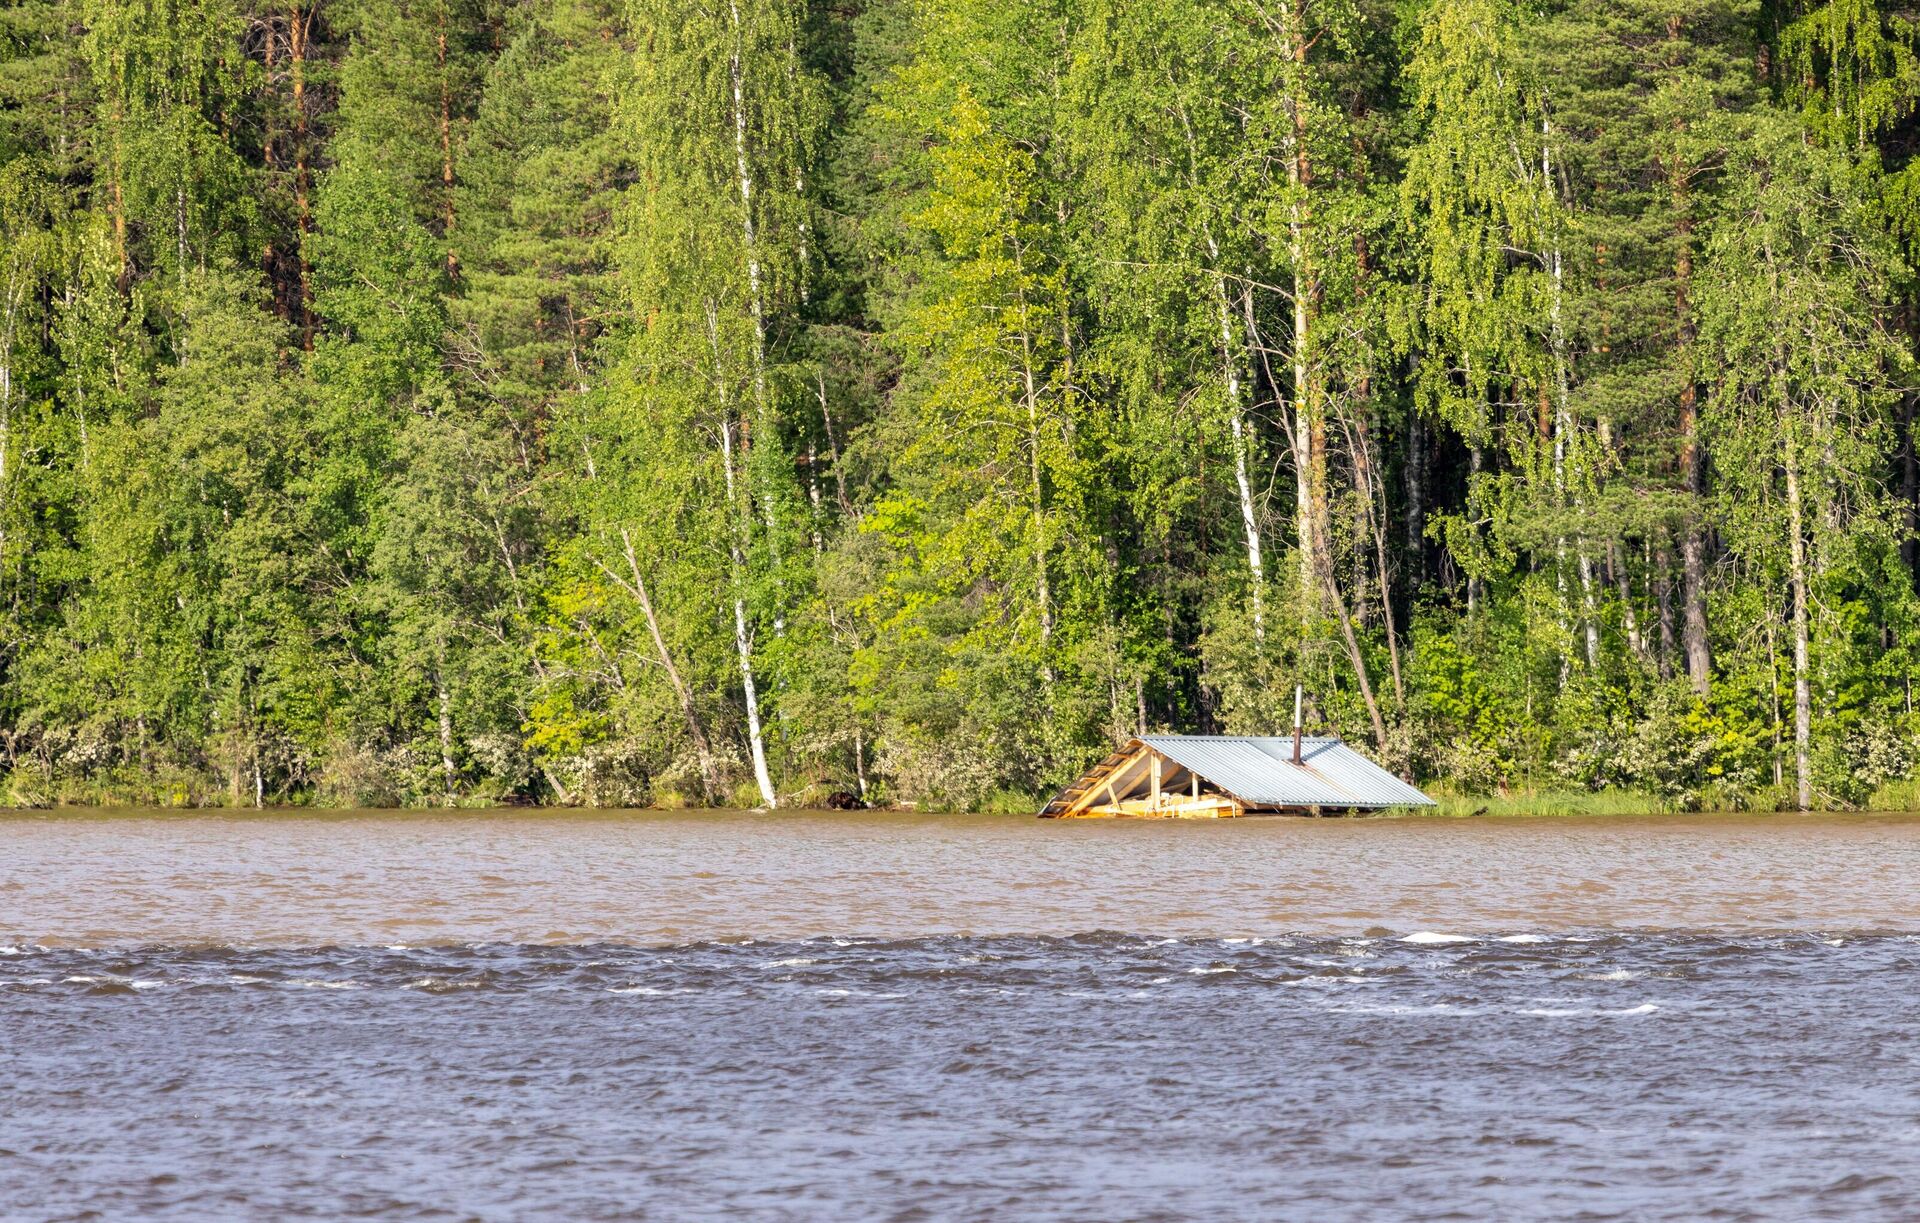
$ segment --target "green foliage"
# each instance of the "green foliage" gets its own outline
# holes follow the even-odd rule
[[[0,15],[0,800],[374,803],[812,803],[837,790],[924,807],[1019,810],[1141,730],[1284,733],[1299,684],[1311,730],[1340,732],[1449,795],[1449,812],[1914,804],[1920,753],[1912,690],[1920,653],[1920,467],[1914,463],[1920,72],[1912,14],[1881,0],[1567,3],[887,0],[841,8],[777,0],[358,0],[259,7],[220,0],[22,0]]]

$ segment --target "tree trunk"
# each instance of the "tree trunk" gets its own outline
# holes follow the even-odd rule
[[[740,662],[745,710],[747,715],[752,763],[756,782],[764,805],[770,810],[778,807],[777,794],[770,779],[752,661],[752,644],[747,628],[743,598],[737,594],[732,601],[736,644]],[[744,564],[736,555],[736,565]]]
[[[123,295],[129,290],[133,270],[129,253],[125,193],[126,158],[125,151],[125,119],[123,103],[116,94],[113,102],[108,125],[112,133],[111,182],[109,191],[115,259],[118,270],[117,287]]]
[[[1248,440],[1242,400],[1242,381],[1234,344],[1231,300],[1221,259],[1221,252],[1209,222],[1202,221],[1201,231],[1211,264],[1218,317],[1222,386],[1226,401],[1250,581],[1250,611],[1257,649],[1265,649],[1264,559],[1256,505],[1253,495],[1248,460]],[[1189,186],[1196,195],[1201,192],[1196,144],[1184,104],[1176,103],[1187,145]],[[1255,340],[1251,325],[1252,307],[1249,295],[1242,303],[1249,318],[1241,337],[1250,348]]]
[[[9,490],[12,430],[13,355],[29,279],[22,252],[16,248],[11,251],[4,299],[0,301],[0,594],[5,592],[6,527],[8,520],[6,514]]]
[[[1909,391],[1902,398],[1900,434],[1901,440],[1901,500],[1900,519],[1904,529],[1901,549],[1903,561],[1908,569],[1910,580],[1920,579],[1920,497],[1920,455],[1916,454],[1915,428],[1917,411],[1920,407],[1920,392]]]
[[[1242,408],[1242,385],[1232,342],[1229,301],[1224,277],[1217,272],[1215,278],[1219,316],[1223,384],[1227,399],[1236,477],[1250,580],[1250,608],[1257,647],[1264,647],[1264,559],[1256,505],[1252,491],[1248,459],[1248,441]],[[1217,262],[1218,250],[1209,234],[1208,244]]]
[[[859,795],[864,802],[867,798],[869,786],[865,764],[865,739],[863,729],[856,723],[854,731],[854,753],[857,785]]]
[[[732,408],[727,394],[718,329],[718,310],[711,298],[707,299],[706,310],[720,420],[718,430],[722,453],[724,482],[728,515],[734,633],[748,728],[750,753],[756,780],[764,806],[777,809],[777,799],[768,768],[753,662],[752,637],[748,628],[745,606],[745,589],[748,576],[744,542],[752,512],[741,505],[741,481],[736,479]]]
[[[1052,684],[1054,677],[1050,653],[1054,624],[1049,573],[1048,527],[1044,489],[1041,450],[1041,425],[1031,337],[1024,329],[1024,311],[1021,337],[1022,362],[1020,371],[1028,424],[1028,449],[1035,577],[1042,651],[1042,673],[1048,684]]]
[[[1426,435],[1422,415],[1416,410],[1409,415],[1407,441],[1406,476],[1407,493],[1405,518],[1406,550],[1412,572],[1409,585],[1416,591],[1426,582],[1424,523],[1424,512]]]
[[[1810,759],[1810,696],[1807,568],[1805,551],[1803,503],[1799,468],[1798,439],[1790,434],[1785,440],[1784,459],[1789,532],[1789,572],[1792,601],[1792,622],[1794,681],[1793,689],[1796,795],[1798,808],[1804,812],[1812,806]]]
[[[756,782],[764,805],[771,810],[777,808],[778,803],[768,767],[753,662],[752,639],[748,629],[743,588],[746,580],[746,559],[740,541],[741,528],[736,524],[730,538],[733,594],[732,605],[735,640],[748,728],[750,753]],[[737,497],[730,421],[723,421],[720,428],[726,488],[730,507]]]
[[[1364,524],[1374,543],[1379,599],[1389,651],[1389,657],[1396,702],[1404,719],[1406,704],[1406,696],[1393,602],[1391,577],[1386,538],[1388,514],[1385,489],[1376,478],[1371,452],[1371,444],[1365,421],[1356,423],[1357,433],[1355,451],[1356,473],[1365,507]]]
[[[1307,145],[1307,102],[1305,95],[1309,43],[1302,0],[1284,0],[1279,9],[1280,53],[1294,65],[1284,103],[1288,114],[1286,171],[1289,190],[1287,241],[1293,284],[1291,353],[1293,404],[1293,439],[1296,474],[1296,534],[1299,547],[1304,616],[1310,618],[1320,590],[1320,575],[1331,562],[1326,550],[1325,411],[1313,364],[1313,346],[1317,332],[1316,314],[1320,290],[1308,252],[1311,214],[1307,199],[1312,185],[1311,157]]]
[[[624,580],[602,564],[600,568],[621,585],[626,586],[642,611],[658,659],[681,708],[701,771],[704,802],[711,807],[720,796],[721,787],[711,746],[690,689],[684,680],[665,641],[646,583],[638,567],[637,557],[628,529],[622,526],[620,533],[624,556],[628,565],[628,578]]]
[[[778,434],[773,421],[767,371],[767,311],[758,233],[753,204],[754,182],[749,159],[743,55],[745,37],[738,0],[730,0],[729,8],[733,32],[733,43],[729,59],[736,180],[741,209],[741,233],[748,277],[748,303],[753,331],[752,357],[755,416],[754,427],[758,445],[776,445]],[[777,587],[781,565],[778,501],[761,463],[759,498],[768,534],[768,549]],[[775,608],[775,633],[784,632],[783,611]]]
[[[311,231],[309,158],[306,139],[308,128],[305,94],[305,63],[313,13],[303,14],[299,3],[290,6],[288,51],[293,114],[291,143],[295,169],[294,180],[296,224],[298,231],[298,313],[302,348],[311,351],[314,327],[311,312],[310,271],[306,240]]]
[[[437,643],[433,676],[437,701],[437,719],[446,806],[454,806],[456,790],[456,767],[453,755],[453,737],[450,693],[445,678],[445,644]]]
[[[1658,624],[1658,652],[1657,657],[1661,678],[1670,678],[1672,671],[1672,660],[1675,653],[1675,639],[1671,581],[1672,561],[1667,549],[1663,547],[1654,554],[1653,565],[1654,573],[1653,588]]]
[[[842,470],[841,455],[836,438],[823,371],[816,368],[816,383],[818,400],[821,410],[825,438],[828,444],[835,485],[837,502],[844,516],[850,519],[854,517],[854,511],[848,494],[844,475]]]
[[[1690,375],[1682,384],[1679,404],[1680,474],[1690,507],[1680,538],[1682,569],[1682,637],[1689,681],[1701,697],[1709,695],[1711,682],[1711,657],[1706,617],[1704,539],[1698,512],[1702,481],[1698,420],[1697,386]],[[1693,323],[1690,305],[1693,229],[1688,181],[1677,157],[1669,172],[1671,200],[1676,213],[1675,307],[1680,361],[1684,369],[1687,349],[1693,340]]]
[[[1630,579],[1616,543],[1610,539],[1607,543],[1607,564],[1612,574],[1621,603],[1623,624],[1630,653],[1636,658],[1644,657],[1645,651],[1632,598]]]
[[[439,98],[439,131],[442,154],[441,176],[442,182],[443,239],[447,244],[445,263],[447,276],[452,279],[457,277],[459,268],[458,258],[453,246],[455,224],[454,155],[451,133],[451,81],[448,74],[448,43],[446,6],[443,2],[437,9],[437,35],[436,44],[440,83]]]
[[[1331,566],[1322,569],[1326,597],[1335,611],[1345,646],[1375,734],[1376,750],[1384,752],[1387,746],[1387,736],[1383,718],[1371,684],[1363,652],[1358,642],[1344,598],[1339,589]]]
[[[263,65],[268,104],[263,107],[261,116],[262,136],[261,167],[270,190],[274,184],[280,158],[277,142],[276,113],[272,97],[277,60],[280,54],[278,25],[273,11],[269,8],[262,22],[264,29]],[[261,254],[261,274],[267,283],[276,315],[284,321],[291,318],[287,290],[281,265],[281,256],[275,245],[273,233],[270,229]]]

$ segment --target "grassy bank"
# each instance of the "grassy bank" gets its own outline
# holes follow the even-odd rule
[[[1708,811],[1772,812],[1793,810],[1791,787],[1735,795],[1707,794],[1690,800],[1625,789],[1588,790],[1518,788],[1495,794],[1474,793],[1431,783],[1422,787],[1438,804],[1432,808],[1390,808],[1367,818],[1561,817],[1626,817]],[[29,809],[88,808],[253,809],[253,794],[199,775],[50,780],[30,768],[0,774],[0,808]],[[437,794],[404,796],[331,793],[316,788],[265,797],[266,809],[295,810],[393,809],[397,810],[458,809],[481,810],[530,805],[496,793],[468,792],[449,802]],[[897,810],[934,814],[988,814],[1031,818],[1045,802],[1046,797],[1001,789],[965,812],[933,803],[903,803]],[[1816,795],[1820,810],[1920,813],[1920,780],[1884,784],[1864,802],[1854,806]],[[661,790],[636,806],[654,810],[691,809],[700,804],[684,795]],[[816,786],[813,791],[782,797],[783,808],[798,810],[823,808],[830,789]],[[740,808],[753,806],[756,795],[744,788],[730,805]],[[564,805],[618,810],[625,803],[603,801]]]
[[[1504,794],[1485,795],[1429,787],[1426,792],[1437,801],[1438,807],[1395,809],[1381,814],[1394,817],[1459,818],[1477,816],[1576,816],[1587,817],[1634,816],[1711,811],[1782,812],[1794,810],[1794,797],[1790,787],[1763,790],[1738,796],[1710,795],[1691,801],[1624,789],[1593,791],[1544,789],[1510,791]],[[1816,797],[1817,810],[1920,813],[1920,782],[1900,782],[1882,786],[1858,806]]]

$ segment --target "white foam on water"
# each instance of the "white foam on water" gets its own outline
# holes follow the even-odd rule
[[[682,991],[666,990],[643,986],[633,987],[610,987],[606,992],[617,995],[658,996],[669,996]]]
[[[76,976],[64,977],[62,983],[95,983],[97,979],[91,976]]]
[[[1582,979],[1598,981],[1621,981],[1634,979],[1640,975],[1630,970],[1622,969],[1616,969],[1605,973],[1589,974],[1580,974]]]
[[[132,988],[136,990],[141,990],[158,988],[167,983],[159,980],[135,980],[130,983]]]
[[[355,981],[330,981],[297,979],[288,981],[288,985],[304,988],[337,989],[360,989],[365,987],[362,983]]]
[[[1517,1013],[1524,1016],[1535,1017],[1621,1017],[1645,1015],[1656,1012],[1659,1008],[1655,1004],[1645,1003],[1638,1006],[1622,1010],[1615,1010],[1591,1008],[1540,1008],[1523,1010]]]
[[[1502,936],[1496,941],[1512,944],[1537,944],[1551,941],[1547,936],[1536,934],[1517,934],[1513,935]]]
[[[227,978],[228,982],[234,984],[248,984],[265,983],[268,979],[248,975],[234,974]]]
[[[385,949],[391,951],[404,951],[412,949],[408,945],[402,944],[386,945]]]
[[[1190,975],[1211,975],[1223,973],[1234,973],[1239,970],[1229,966],[1219,965],[1215,966],[1195,967],[1187,970]]]
[[[12,945],[0,945],[0,956],[15,956],[23,954],[22,948]]]
[[[1464,943],[1476,941],[1472,936],[1421,931],[1402,936],[1399,942],[1422,945],[1434,945]]]
[[[816,959],[801,957],[796,957],[768,962],[764,967],[787,967],[810,966],[820,962]]]

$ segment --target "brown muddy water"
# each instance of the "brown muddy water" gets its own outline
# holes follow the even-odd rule
[[[1060,823],[1001,817],[709,813],[204,815],[0,815],[0,1218],[969,1219],[1775,1218],[1904,1219],[1920,1216],[1920,820],[1892,816]]]

